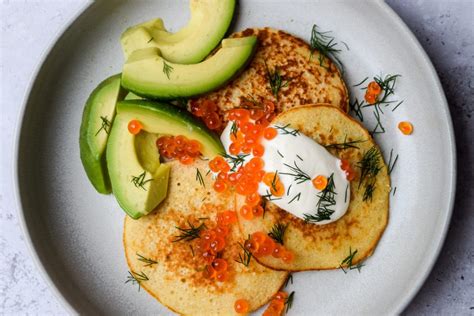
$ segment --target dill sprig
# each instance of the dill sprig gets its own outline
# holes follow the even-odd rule
[[[354,257],[355,257],[358,251],[357,248],[353,253],[351,248],[351,246],[349,250],[349,255],[345,258],[342,261],[339,267],[344,273],[348,273],[346,269],[352,270],[357,269],[359,272],[360,273],[362,267],[364,266],[362,262],[360,262],[356,265],[353,264]]]
[[[284,287],[287,287],[289,283],[293,284],[293,275],[291,274],[289,274],[285,282]]]
[[[289,204],[290,204],[294,201],[296,200],[299,201],[301,196],[301,192],[300,192],[292,198],[288,203]]]
[[[183,241],[191,241],[195,239],[200,238],[200,233],[202,230],[207,228],[205,224],[203,223],[202,223],[198,226],[193,225],[189,220],[187,222],[189,226],[189,228],[184,227],[184,228],[176,226],[174,227],[179,230],[180,234],[176,236],[173,236],[176,238],[172,241],[174,242]]]
[[[375,185],[376,177],[382,168],[380,161],[381,155],[380,151],[374,146],[368,150],[357,164],[357,167],[360,168],[361,172],[359,183],[359,188],[364,182],[365,186],[365,191],[363,197],[363,201],[370,200],[372,199],[373,192],[375,191]]]
[[[285,166],[291,170],[291,172],[280,172],[280,174],[292,176],[298,185],[299,184],[311,180],[311,177],[305,172],[297,165],[296,161],[294,161],[294,166],[289,165],[285,163],[284,164]]]
[[[106,134],[109,134],[110,132],[111,126],[111,122],[112,121],[108,120],[107,116],[100,116],[100,118],[102,121],[101,126],[96,133],[95,136],[97,136],[102,130],[105,131]]]
[[[205,189],[205,183],[202,175],[199,169],[200,168],[196,168],[196,181],[199,181],[200,185],[204,187]]]
[[[316,50],[320,52],[318,59],[320,66],[325,67],[324,64],[325,59],[323,58],[328,58],[335,62],[338,67],[343,71],[343,64],[336,55],[342,51],[336,47],[339,43],[335,42],[335,38],[331,36],[329,31],[324,32],[318,31],[318,27],[315,23],[312,28],[311,36],[310,41],[310,45],[311,49],[310,60]]]
[[[141,188],[146,191],[146,188],[143,186],[147,183],[153,180],[152,178],[145,180],[146,175],[146,171],[144,171],[138,176],[132,176],[132,180],[131,181],[137,188]]]
[[[248,267],[250,263],[252,256],[252,252],[251,254],[250,250],[246,249],[243,244],[239,242],[238,244],[242,249],[244,254],[240,253],[238,259],[233,259],[238,263],[243,264],[244,266]],[[249,235],[248,237],[244,242],[244,244],[251,239]]]
[[[140,291],[141,287],[141,282],[148,281],[149,279],[147,275],[143,272],[138,273],[131,271],[129,271],[129,275],[127,276],[127,280],[124,282],[127,283],[131,282],[133,285],[138,284],[138,291]]]
[[[286,79],[286,80],[282,77],[280,73],[280,69],[277,67],[273,70],[274,71],[270,70],[266,62],[267,61],[264,61],[266,70],[266,74],[268,82],[269,82],[270,88],[271,91],[276,100],[278,101],[278,94],[281,88],[287,87],[289,84],[290,80]]]
[[[396,85],[397,78],[402,77],[399,75],[393,75],[387,74],[382,80],[382,76],[378,76],[373,78],[376,83],[382,88],[383,96],[376,103],[383,104],[389,103],[387,100],[388,97],[394,94],[395,85]]]
[[[238,129],[237,122],[235,121],[233,121],[231,127],[231,134],[235,135],[233,136],[236,137],[237,137]]]
[[[304,214],[304,220],[308,222],[320,222],[325,220],[329,220],[331,215],[336,211],[330,208],[336,205],[335,195],[337,194],[335,191],[335,185],[333,177],[335,176],[333,172],[329,178],[328,177],[328,182],[326,188],[318,193],[319,199],[316,206],[317,209],[316,214]]]
[[[286,299],[285,301],[286,309],[286,313],[288,313],[289,309],[291,309],[293,303],[294,297],[295,292],[293,290]]]
[[[353,87],[357,87],[362,85],[364,83],[369,79],[369,77],[365,77],[362,81],[354,85],[353,86]]]
[[[392,163],[393,155],[393,149],[391,149],[390,154],[388,165],[388,173],[390,176],[392,172],[395,167],[398,160],[399,155],[397,154]]]
[[[281,198],[279,197],[273,197],[272,193],[268,191],[268,188],[266,191],[266,194],[262,195],[262,198],[264,198],[268,200],[269,201],[281,200]]]
[[[375,109],[373,112],[375,118],[377,123],[376,124],[372,131],[370,133],[371,135],[385,133],[385,129],[381,121],[380,115],[380,111],[383,115],[383,111],[380,109],[378,104],[375,104]]]
[[[278,155],[282,158],[284,158],[283,154],[278,150],[277,151]]]
[[[245,162],[245,158],[250,155],[248,154],[239,154],[234,156],[226,153],[222,154],[222,155],[232,167],[231,168],[230,172],[236,172],[241,165],[242,167]]]
[[[347,202],[347,194],[349,186],[349,184],[347,184],[346,187],[345,193],[344,202]]]
[[[284,126],[280,126],[276,125],[274,126],[277,130],[281,132],[280,134],[282,135],[286,135],[299,136],[300,134],[299,130],[295,129],[289,129],[290,124],[288,124]]]
[[[345,135],[344,140],[343,142],[339,143],[334,143],[326,145],[323,146],[327,149],[343,150],[345,149],[352,148],[359,149],[359,147],[355,145],[361,143],[368,141],[366,140],[361,140],[347,141],[347,135]]]
[[[271,182],[271,186],[272,188],[275,192],[277,191],[277,187],[276,186],[279,178],[278,177],[278,170],[276,170],[274,174],[273,178]]]
[[[166,78],[170,79],[170,75],[174,68],[171,65],[167,64],[165,60],[163,58],[163,73],[168,77]]]
[[[157,264],[158,262],[149,258],[147,258],[143,256],[138,253],[136,253],[137,256],[139,261],[143,262],[144,264],[145,262],[145,267],[152,266],[153,264]]]
[[[285,232],[288,226],[288,224],[285,224],[287,225],[277,222],[279,223],[274,224],[269,233],[268,234],[269,238],[270,237],[276,242],[282,245],[283,245],[283,240]]]
[[[355,101],[349,103],[350,111],[352,111],[358,118],[362,123],[364,120],[364,116],[362,110],[365,106],[365,102],[364,101],[360,101],[357,99],[353,100]]]

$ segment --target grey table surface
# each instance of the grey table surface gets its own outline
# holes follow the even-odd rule
[[[438,261],[423,287],[405,311],[406,315],[474,315],[474,129],[474,84],[473,80],[474,54],[474,1],[466,0],[387,0],[388,4],[397,12],[413,31],[435,65],[447,96],[455,130],[458,160],[457,191],[452,221],[446,241]],[[66,313],[35,267],[25,243],[19,222],[13,195],[13,144],[20,106],[30,79],[42,55],[58,33],[84,3],[84,0],[41,1],[15,0],[0,0],[0,102],[1,106],[0,117],[0,273],[0,314],[10,315],[25,314],[45,314],[62,315]]]

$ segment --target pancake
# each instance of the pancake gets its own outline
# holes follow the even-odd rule
[[[230,193],[226,194],[218,194],[213,190],[211,175],[206,175],[207,161],[197,161],[191,167],[172,161],[168,192],[168,196],[156,210],[138,220],[134,220],[129,217],[125,219],[123,240],[127,261],[131,271],[144,274],[150,279],[140,283],[142,287],[171,310],[184,315],[235,315],[234,301],[243,298],[249,301],[251,311],[267,303],[282,286],[288,276],[288,272],[272,270],[261,265],[252,258],[248,267],[234,261],[242,251],[238,243],[244,240],[237,224],[233,225],[230,233],[226,238],[227,245],[222,256],[228,263],[229,279],[223,283],[203,277],[204,262],[195,249],[198,240],[173,242],[179,232],[176,227],[188,227],[187,221],[197,224],[202,223],[211,228],[218,209],[226,210],[235,206],[235,195]],[[150,266],[139,260],[138,254],[158,262]],[[197,178],[197,168],[199,168],[205,187],[201,185]]]
[[[218,90],[204,95],[194,100],[198,104],[206,100],[216,101],[222,115],[226,111],[233,108],[254,106],[265,100],[274,101],[278,113],[300,105],[315,103],[325,103],[333,105],[347,112],[349,99],[347,89],[340,73],[335,64],[329,58],[323,58],[323,65],[320,65],[320,56],[318,51],[314,51],[312,57],[310,47],[306,42],[299,38],[282,31],[269,28],[250,28],[234,34],[230,37],[241,37],[253,35],[258,36],[258,45],[254,58],[241,74],[228,84]],[[271,72],[278,68],[284,82],[288,81],[287,85],[283,84],[278,94],[278,101],[273,94],[268,83],[266,64]]]
[[[279,270],[297,271],[306,270],[334,269],[340,267],[341,262],[352,252],[358,251],[353,257],[352,264],[357,264],[372,254],[388,222],[390,181],[386,165],[381,154],[379,160],[381,169],[375,178],[375,188],[371,199],[364,201],[365,179],[359,187],[360,169],[356,166],[365,153],[373,148],[378,151],[378,147],[368,132],[356,121],[335,107],[324,105],[311,105],[292,109],[279,115],[273,122],[284,125],[288,124],[323,145],[341,143],[345,141],[364,141],[355,145],[359,148],[350,148],[342,150],[328,149],[332,154],[342,159],[347,159],[357,175],[350,185],[350,203],[346,214],[336,221],[325,225],[317,225],[308,223],[279,208],[271,202],[267,202],[265,206],[265,216],[248,221],[239,216],[240,229],[244,235],[252,234],[257,231],[269,232],[275,223],[281,223],[288,226],[283,238],[284,246],[293,252],[295,256],[293,263],[285,263],[281,260],[269,256],[258,258],[259,262],[269,267]],[[239,196],[237,204],[241,207],[244,199]]]

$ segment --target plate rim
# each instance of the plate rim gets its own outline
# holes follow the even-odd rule
[[[447,210],[444,214],[442,225],[436,246],[431,251],[429,256],[425,258],[424,269],[419,272],[416,282],[404,295],[400,296],[394,307],[393,314],[401,314],[413,300],[425,283],[435,264],[445,243],[452,216],[456,193],[457,165],[456,145],[452,119],[446,96],[435,68],[430,58],[412,31],[397,13],[383,0],[374,0],[372,5],[378,5],[385,15],[395,23],[400,33],[416,47],[425,63],[426,69],[434,80],[434,87],[443,103],[441,107],[447,120],[448,135],[450,160],[447,168],[450,172],[449,185],[450,192]],[[14,182],[14,200],[21,229],[25,239],[25,244],[37,270],[61,305],[71,314],[79,314],[70,301],[60,290],[47,271],[40,258],[29,231],[23,205],[19,179],[19,171],[20,143],[27,106],[30,102],[31,93],[38,77],[42,71],[51,53],[55,48],[58,42],[64,37],[79,18],[93,7],[94,3],[88,0],[58,30],[42,54],[30,77],[23,96],[19,112],[16,118],[16,123],[14,133],[14,151],[12,175]]]

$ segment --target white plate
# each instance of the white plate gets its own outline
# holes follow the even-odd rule
[[[445,98],[434,69],[418,42],[403,23],[386,4],[380,1],[280,1],[248,0],[240,1],[234,31],[249,27],[269,26],[282,29],[308,40],[314,22],[324,30],[331,30],[337,39],[346,42],[350,50],[344,49],[340,56],[346,68],[346,77],[349,87],[367,76],[382,74],[401,74],[395,97],[406,101],[395,113],[388,111],[383,119],[387,132],[376,138],[386,154],[393,148],[400,156],[393,175],[393,185],[398,188],[391,202],[389,224],[374,254],[359,273],[354,270],[347,274],[337,270],[332,271],[296,273],[290,290],[295,290],[295,300],[290,315],[337,314],[394,314],[402,311],[419,289],[432,267],[442,245],[450,219],[454,193],[455,156],[452,126]],[[79,158],[78,136],[84,101],[95,86],[109,75],[120,72],[123,59],[118,39],[124,28],[159,15],[173,31],[184,25],[189,15],[186,1],[162,1],[102,1],[89,6],[73,21],[51,49],[37,75],[24,108],[24,117],[18,134],[17,191],[25,229],[34,253],[44,273],[70,310],[86,314],[164,314],[171,313],[145,292],[125,283],[127,270],[122,245],[122,226],[124,215],[112,197],[97,194],[87,180]],[[416,130],[412,136],[403,136],[395,127],[400,120],[412,121]]]

